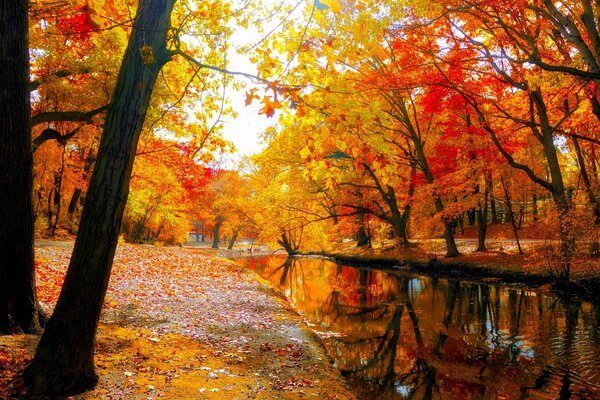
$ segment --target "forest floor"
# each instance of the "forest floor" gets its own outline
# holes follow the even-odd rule
[[[310,399],[355,399],[337,370],[331,363],[319,339],[308,328],[283,297],[277,294],[251,272],[230,261],[207,255],[202,249],[119,244],[97,336],[95,361],[100,380],[95,390],[70,398],[79,400],[96,399]],[[31,335],[0,336],[0,399],[17,399],[25,396],[20,375],[33,355],[39,337]],[[49,313],[55,305],[72,250],[72,242],[41,242],[36,245],[38,296],[43,308]]]
[[[355,399],[339,373],[331,363],[320,341],[293,310],[287,301],[253,273],[224,258],[271,253],[266,247],[254,247],[251,254],[247,245],[237,245],[234,250],[212,249],[208,243],[196,244],[182,247],[119,244],[110,283],[98,331],[95,360],[100,380],[96,390],[70,398],[78,400],[99,399],[304,399],[311,398],[334,399]],[[545,241],[533,225],[520,231],[525,255],[518,254],[515,241],[506,226],[491,226],[488,234],[488,252],[476,253],[476,231],[467,227],[464,233],[456,236],[461,256],[445,260],[443,239],[415,240],[415,246],[401,250],[387,242],[374,243],[371,249],[357,248],[355,242],[338,243],[332,254],[367,263],[412,261],[424,265],[428,273],[456,273],[486,279],[509,280],[514,274],[516,281],[550,282],[552,276],[556,243]],[[39,301],[48,313],[54,308],[73,247],[73,241],[41,241],[36,243],[36,269]],[[25,396],[20,375],[33,355],[38,337],[31,335],[0,336],[0,399],[17,399]],[[578,283],[600,282],[600,260],[579,255],[572,266],[572,276]],[[598,285],[589,287],[584,285],[582,289],[600,292]]]

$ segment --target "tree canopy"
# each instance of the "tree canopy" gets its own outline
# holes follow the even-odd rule
[[[177,243],[186,241],[189,231],[202,225],[218,248],[221,237],[228,237],[230,247],[240,237],[256,239],[292,253],[329,250],[335,242],[354,239],[362,246],[376,238],[409,248],[416,240],[444,238],[447,258],[460,255],[454,236],[465,217],[479,228],[479,250],[484,252],[487,223],[510,222],[518,241],[518,227],[526,219],[544,224],[547,239],[559,242],[553,268],[559,280],[569,281],[571,262],[597,240],[600,217],[600,91],[600,5],[589,0],[554,3],[550,1],[435,0],[378,1],[328,0],[267,2],[148,0],[117,2],[110,0],[31,1],[29,12],[29,66],[21,62],[18,77],[30,76],[18,90],[21,101],[30,98],[31,121],[21,127],[31,135],[20,146],[35,153],[32,167],[28,151],[20,155],[24,172],[33,172],[33,187],[26,186],[22,199],[31,194],[37,236],[78,235],[62,294],[27,375],[35,393],[72,393],[94,386],[93,340],[118,241]],[[260,103],[259,117],[275,121],[273,126],[261,133],[266,149],[234,164],[227,157],[236,147],[222,137],[226,119],[238,115],[227,93],[234,93],[247,104]],[[54,352],[73,338],[59,333],[80,318],[85,329],[77,332],[79,346],[67,356]],[[234,51],[247,55],[257,70],[248,72],[231,61]],[[257,33],[255,43],[238,45],[235,39],[249,32]],[[22,269],[32,285],[32,259],[26,259]],[[48,373],[50,365],[63,365],[60,373]],[[16,39],[26,51],[27,34]],[[82,283],[94,294],[82,296]],[[35,304],[35,292],[27,297]]]

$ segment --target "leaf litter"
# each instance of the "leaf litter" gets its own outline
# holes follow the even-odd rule
[[[329,359],[317,336],[312,333],[286,300],[250,271],[228,260],[214,258],[197,249],[119,244],[96,340],[95,361],[100,380],[95,390],[69,398],[76,399],[302,399],[310,398],[351,399],[355,398]],[[56,242],[45,242],[36,247],[36,269],[39,300],[45,310],[50,313],[56,302],[69,260],[73,244]],[[33,354],[38,337],[30,335],[0,336],[0,399],[18,398],[24,395],[20,375]]]

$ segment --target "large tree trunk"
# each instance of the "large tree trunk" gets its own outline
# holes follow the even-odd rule
[[[298,254],[298,250],[297,247],[284,231],[283,233],[282,231],[281,238],[278,242],[286,251],[289,255],[294,255]]]
[[[457,247],[450,223],[446,220],[444,220],[444,237],[447,249],[446,256],[448,258],[456,257],[460,255],[460,253]],[[435,202],[436,211],[441,214],[444,210],[444,206],[442,201],[438,194],[436,195]]]
[[[128,188],[137,144],[157,75],[171,55],[165,48],[170,16],[175,0],[140,0],[137,14],[118,78],[113,98],[107,116],[98,155],[97,163],[92,176],[78,234],[68,270],[56,307],[36,350],[34,358],[26,372],[26,380],[33,396],[74,394],[93,388],[99,377],[95,374],[93,359],[95,334],[108,283],[123,213],[128,194]]]
[[[387,205],[389,210],[389,217],[387,216],[380,218],[391,225],[395,239],[399,242],[402,247],[408,247],[410,244],[408,237],[408,233],[407,226],[410,215],[411,208],[410,203],[407,203],[402,213],[400,212],[395,194],[395,190],[393,186],[388,184],[383,185],[375,173],[368,165],[364,165],[365,170],[371,177],[376,186],[381,197]],[[416,164],[411,162],[411,182],[409,185],[408,193],[409,199],[414,193],[414,186],[412,178],[416,169]]]
[[[33,232],[34,225],[32,187],[33,182],[32,165],[32,145],[30,127],[28,32],[28,2],[23,0],[3,1],[0,7],[0,75],[2,79],[0,94],[0,278],[0,332],[11,332],[24,331],[30,333],[38,333],[40,329],[34,280]]]

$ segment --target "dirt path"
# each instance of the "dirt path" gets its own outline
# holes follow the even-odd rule
[[[72,399],[261,399],[354,399],[337,370],[331,364],[319,341],[292,310],[286,300],[278,295],[252,273],[231,262],[208,257],[199,250],[145,246],[119,245],[96,343],[96,364],[100,382],[96,390],[77,396]],[[31,357],[37,338],[25,335],[0,337],[0,399],[19,398],[20,382],[13,380]],[[45,243],[36,248],[40,299],[46,308],[53,308],[70,254],[70,245]]]

